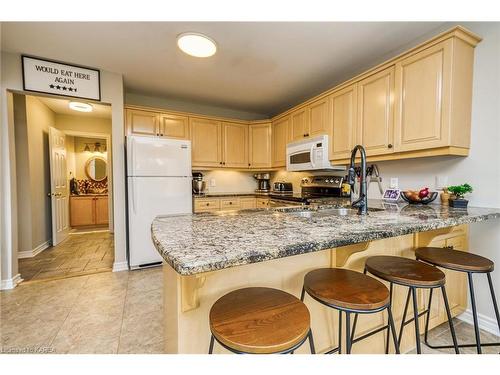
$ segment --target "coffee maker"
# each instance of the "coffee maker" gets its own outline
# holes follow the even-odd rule
[[[254,178],[256,179],[258,183],[258,187],[255,191],[255,192],[260,193],[268,193],[270,190],[270,174],[268,173],[256,173],[258,174],[254,174]]]

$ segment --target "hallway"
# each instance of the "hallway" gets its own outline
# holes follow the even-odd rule
[[[100,231],[102,232],[71,233],[65,241],[54,247],[51,247],[34,257],[30,258],[19,259],[19,272],[24,281],[31,281],[47,279],[56,279],[103,272],[112,270],[114,256],[113,235],[108,231]]]

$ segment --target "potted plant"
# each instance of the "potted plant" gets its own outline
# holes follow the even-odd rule
[[[447,188],[448,192],[452,194],[452,196],[449,200],[449,206],[457,208],[466,208],[468,204],[468,200],[464,199],[464,195],[473,191],[472,186],[466,183],[462,184],[463,185],[450,186]]]

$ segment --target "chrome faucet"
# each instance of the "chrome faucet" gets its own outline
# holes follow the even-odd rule
[[[358,215],[368,215],[367,188],[366,160],[366,152],[363,146],[357,144],[352,151],[351,156],[350,166],[348,172],[348,182],[351,187],[351,203],[352,207],[358,208]],[[354,190],[357,175],[355,169],[355,160],[358,149],[361,157],[360,176],[360,193],[358,198],[356,201],[352,201],[352,193]]]

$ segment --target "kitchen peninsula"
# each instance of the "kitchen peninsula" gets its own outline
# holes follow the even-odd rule
[[[359,216],[347,209],[343,211],[333,204],[275,209],[248,210],[159,217],[152,223],[152,238],[157,249],[164,259],[164,296],[165,352],[170,353],[207,353],[210,336],[208,318],[210,308],[217,299],[229,291],[248,286],[265,286],[279,288],[299,297],[304,275],[310,270],[323,267],[341,267],[362,272],[366,257],[376,255],[395,255],[414,258],[414,248],[421,246],[451,247],[457,250],[468,250],[468,224],[500,217],[500,210],[485,208],[456,209],[437,205],[420,206],[406,205],[386,205],[380,201],[371,202],[369,216]],[[305,301],[311,312],[311,319],[317,350],[323,352],[337,345],[336,340],[337,314],[306,297]],[[449,298],[453,316],[463,313],[467,305],[466,281],[462,275],[445,270]],[[377,334],[353,346],[353,353],[384,353],[384,342]],[[383,324],[386,319],[385,312],[360,318],[357,333],[362,334]],[[397,326],[401,319],[406,290],[395,285],[393,301],[393,311]],[[445,321],[444,306],[436,302],[431,311],[430,327],[434,327]],[[406,331],[401,343],[402,352],[411,350],[414,345],[411,329]],[[419,308],[424,309],[428,291],[422,289],[419,293]],[[223,348],[217,347],[215,352],[224,352]],[[296,352],[308,352],[303,347]]]

